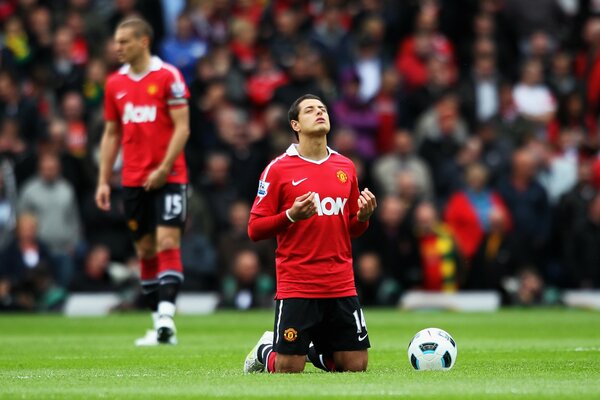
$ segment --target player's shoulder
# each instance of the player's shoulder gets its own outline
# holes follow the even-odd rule
[[[164,75],[173,80],[178,81],[183,81],[183,76],[180,70],[175,66],[169,63],[154,57],[153,61],[156,60],[155,62],[160,63],[158,68],[156,69],[159,74]]]
[[[355,168],[354,162],[349,158],[335,151],[333,151],[331,155],[331,161],[350,168],[353,169]]]
[[[122,84],[122,83],[124,79],[124,75],[120,72],[120,68],[119,70],[112,72],[107,78],[106,83],[106,87],[109,87]]]

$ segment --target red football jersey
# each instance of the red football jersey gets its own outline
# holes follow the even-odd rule
[[[252,239],[257,240],[276,235],[278,246],[276,251],[277,299],[294,298],[326,298],[352,296],[357,294],[355,286],[352,263],[351,238],[362,234],[368,226],[368,222],[359,222],[357,218],[359,191],[355,167],[351,160],[330,149],[328,157],[318,162],[303,158],[298,153],[296,145],[292,145],[286,152],[271,162],[262,173],[257,196],[253,205],[249,222],[249,234]],[[310,191],[314,192],[317,205],[317,214],[307,219],[292,223],[284,211],[291,208],[296,198]],[[269,226],[264,226],[265,221],[269,221]]]
[[[169,115],[169,108],[186,106],[189,92],[181,74],[176,68],[153,55],[148,73],[141,75],[131,74],[130,67],[127,63],[108,78],[105,89],[104,106],[104,116],[106,121],[115,121],[122,130],[122,143],[123,159],[122,182],[123,186],[143,186],[148,175],[162,162],[175,127]],[[187,169],[183,151],[177,158],[167,179],[167,183],[187,183]]]

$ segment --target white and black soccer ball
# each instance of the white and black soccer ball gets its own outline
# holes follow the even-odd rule
[[[415,335],[409,344],[408,349],[408,360],[415,370],[448,370],[452,368],[456,362],[457,352],[457,347],[456,343],[450,334],[443,330],[438,328],[428,328],[420,331]]]

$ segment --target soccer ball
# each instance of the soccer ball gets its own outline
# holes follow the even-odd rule
[[[452,337],[445,331],[437,328],[428,328],[420,331],[415,335],[409,344],[408,349],[408,357],[409,361],[415,370],[449,370],[454,366],[457,355],[457,348],[456,343]]]

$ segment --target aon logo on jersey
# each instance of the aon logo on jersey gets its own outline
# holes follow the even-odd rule
[[[327,216],[343,214],[344,208],[348,198],[342,198],[338,197],[336,198],[326,197],[321,200],[321,199],[318,193],[315,193],[315,200],[317,207],[317,214],[320,216],[326,215]]]
[[[134,123],[154,122],[156,118],[157,112],[156,106],[136,106],[129,102],[125,104],[124,111],[122,119],[123,124]]]

